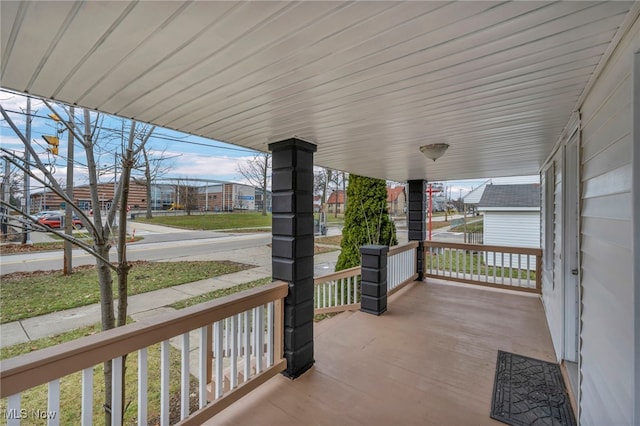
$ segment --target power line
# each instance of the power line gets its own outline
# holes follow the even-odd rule
[[[234,151],[250,153],[255,153],[255,151],[250,149],[236,147],[213,145],[201,142],[191,141],[160,133],[156,133],[152,135],[152,139],[158,139],[173,142],[206,147],[210,148]],[[22,111],[18,111],[8,109],[5,111],[25,116],[29,115],[30,117],[35,118],[50,119],[50,117],[36,114],[28,114]],[[102,127],[102,130],[108,131],[116,134],[117,135],[122,135],[122,130],[108,127]],[[192,135],[185,135],[184,138],[195,137]]]

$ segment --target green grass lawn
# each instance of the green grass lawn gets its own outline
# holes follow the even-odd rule
[[[217,290],[177,302],[169,306],[176,309],[181,309],[201,303],[233,294],[242,291],[265,285],[273,281],[271,277],[267,277],[262,279],[256,280],[236,286]]]
[[[483,232],[483,222],[484,221],[480,220],[479,221],[475,221],[471,223],[467,223],[466,228],[466,232],[470,233],[475,232]],[[451,231],[458,232],[464,232],[465,228],[463,224],[454,228],[451,228]]]
[[[78,267],[72,275],[66,277],[59,271],[41,271],[29,273],[16,273],[3,275],[0,294],[0,323],[4,323],[99,302],[99,289],[95,267]],[[133,295],[239,271],[252,266],[228,261],[205,261],[203,262],[134,262],[129,274],[129,295]],[[113,273],[115,289],[117,276]]]
[[[142,222],[187,229],[206,230],[214,230],[271,227],[272,218],[270,214],[263,216],[260,212],[252,213],[224,213],[206,214],[200,215],[160,216],[150,219],[140,218],[135,220]]]

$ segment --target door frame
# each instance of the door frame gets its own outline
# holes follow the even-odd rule
[[[576,125],[563,147],[563,178],[562,211],[563,215],[562,236],[562,249],[563,311],[563,360],[579,363],[579,358],[580,313],[581,297],[580,285],[581,281],[580,254],[580,201],[581,197],[580,184],[580,133]]]

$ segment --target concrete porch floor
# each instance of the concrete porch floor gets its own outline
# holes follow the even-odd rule
[[[359,312],[345,313],[317,324],[315,330],[315,366],[296,381],[277,376],[209,421],[208,425],[306,425],[310,424],[423,425],[469,425],[502,424],[489,418],[497,353],[499,349],[549,361],[555,361],[552,345],[539,296],[458,285],[434,280],[412,283],[389,299],[388,312],[379,317]]]

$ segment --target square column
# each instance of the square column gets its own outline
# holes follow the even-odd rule
[[[387,311],[387,260],[388,246],[376,245],[368,245],[360,248],[361,258],[361,274],[362,278],[361,285],[361,311],[373,314],[378,316]]]
[[[298,377],[314,364],[313,349],[314,284],[313,279],[314,266],[313,191],[313,154],[316,150],[316,145],[294,138],[270,144],[269,149],[272,153],[272,279],[288,282],[289,292],[284,304],[284,355],[287,361],[287,369],[282,373],[292,379]]]
[[[427,197],[426,192],[427,186],[427,180],[410,180],[408,183],[408,205],[407,214],[408,236],[409,241],[419,241],[417,261],[417,266],[418,280],[424,280],[424,242],[427,236],[426,214],[427,202]]]

